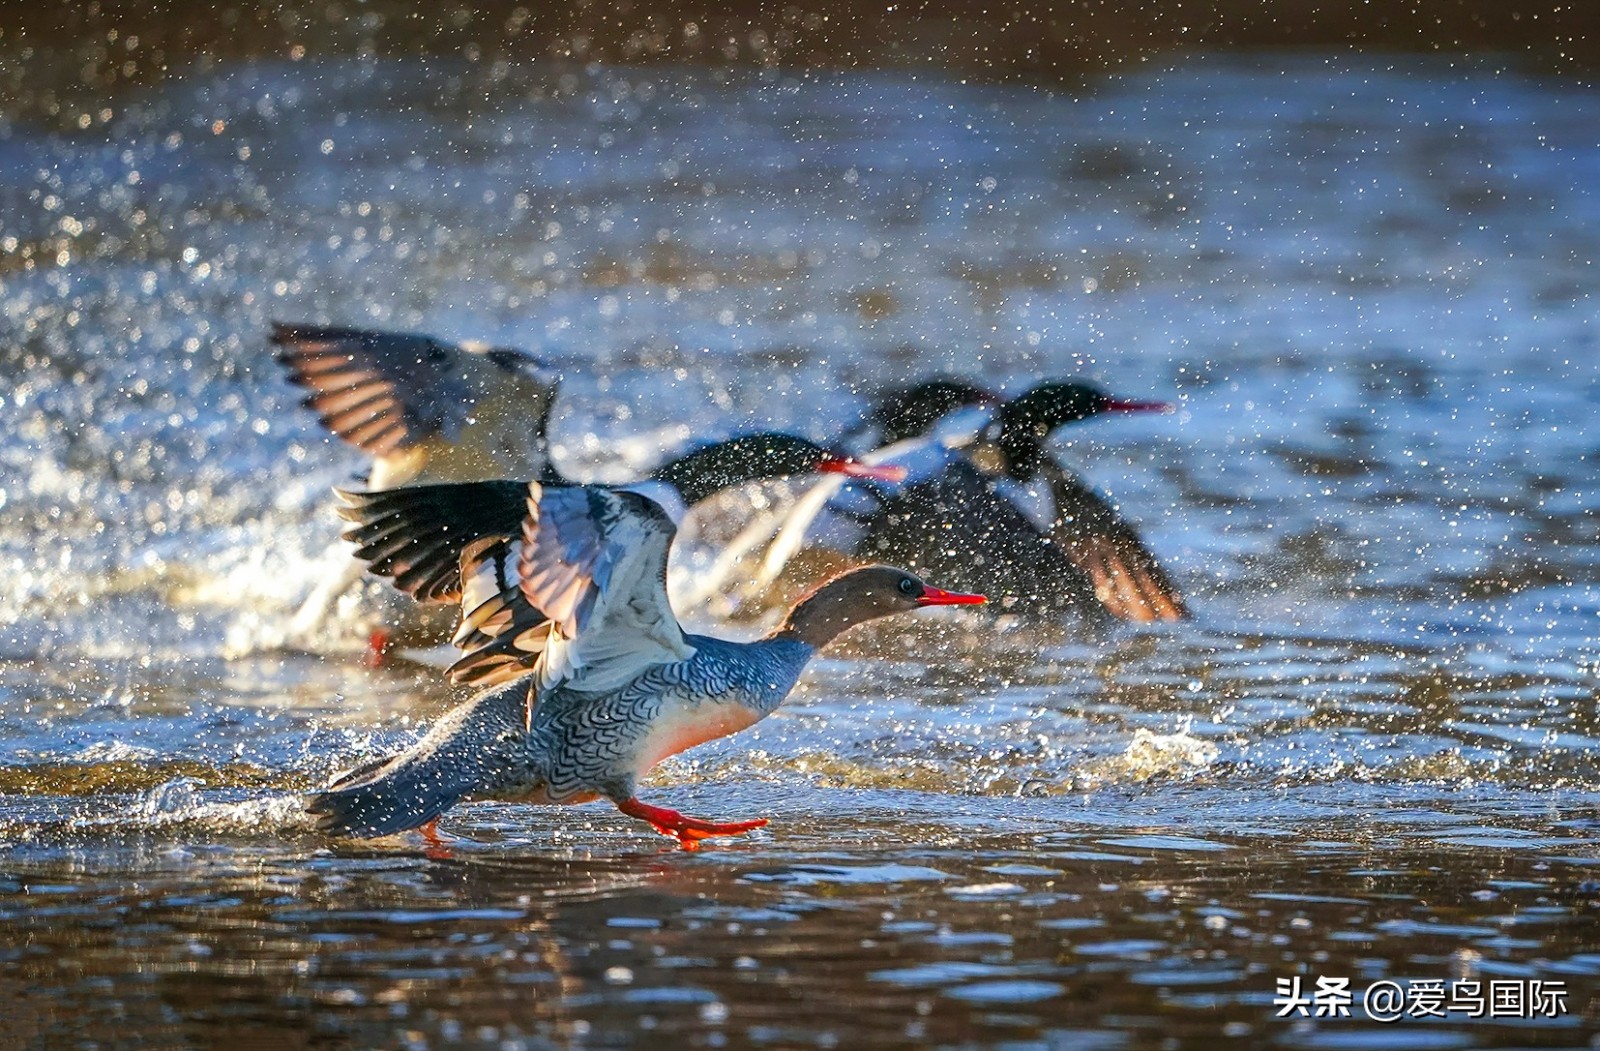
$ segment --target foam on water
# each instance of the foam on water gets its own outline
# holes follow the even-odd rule
[[[1122,783],[1138,783],[1166,776],[1185,776],[1201,771],[1217,760],[1221,750],[1212,741],[1195,738],[1186,732],[1158,734],[1142,727],[1136,730],[1124,753],[1120,756],[1088,764],[1075,771],[1075,789]]]

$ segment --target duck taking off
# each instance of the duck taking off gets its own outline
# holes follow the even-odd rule
[[[340,516],[355,524],[342,537],[356,546],[354,557],[376,575],[390,577],[397,588],[419,601],[460,603],[462,620],[453,642],[465,652],[448,670],[454,682],[484,685],[513,678],[530,670],[543,646],[547,619],[525,601],[518,577],[528,481],[494,481],[406,487],[382,492],[341,492]],[[652,497],[676,524],[694,506],[723,490],[759,480],[815,473],[891,482],[904,478],[904,468],[885,464],[869,465],[800,437],[775,431],[740,436],[695,449],[658,467],[647,480],[619,488]]]
[[[304,401],[330,432],[372,457],[365,483],[377,490],[426,481],[465,481],[512,475],[560,481],[550,462],[546,430],[560,378],[545,362],[524,350],[471,344],[454,345],[426,335],[313,325],[274,323],[270,340],[291,381],[309,392]],[[335,605],[360,581],[362,565],[345,560],[340,569],[327,575],[303,602],[289,625],[289,638],[307,641],[321,632]]]
[[[542,803],[576,803],[604,797],[692,851],[707,837],[738,834],[765,825],[765,819],[717,823],[639,801],[636,781],[666,757],[752,725],[778,708],[813,655],[841,632],[866,620],[929,606],[981,603],[984,596],[939,591],[907,571],[884,566],[857,569],[824,584],[796,605],[776,631],[755,642],[741,643],[685,633],[670,606],[665,586],[667,558],[676,527],[661,506],[640,494],[591,486],[563,487],[528,483],[517,576],[526,603],[548,617],[549,629],[532,674],[487,690],[445,715],[419,743],[388,759],[358,767],[307,803],[325,831],[364,838],[428,827],[458,801],[470,798],[514,799]]]
[[[527,351],[472,343],[454,345],[426,335],[275,322],[270,340],[291,381],[309,392],[303,404],[317,413],[327,430],[374,458],[367,486],[384,489],[419,481],[461,481],[523,475],[544,479],[549,460],[547,428],[560,377],[549,365]]]
[[[769,586],[803,546],[819,547],[856,561],[890,560],[966,587],[1020,602],[1031,611],[1049,614],[1068,612],[1091,618],[1106,615],[1137,622],[1175,620],[1188,614],[1181,594],[1136,531],[1108,501],[1054,461],[1043,447],[1056,428],[1106,413],[1171,411],[1165,403],[1116,399],[1084,383],[1046,382],[1001,405],[986,427],[941,434],[937,425],[957,409],[992,404],[985,390],[948,381],[912,387],[885,400],[871,417],[883,436],[897,441],[863,460],[889,455],[910,469],[903,483],[825,482],[801,499],[767,551],[754,586]]]

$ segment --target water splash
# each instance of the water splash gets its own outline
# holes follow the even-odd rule
[[[1161,778],[1189,778],[1201,773],[1217,761],[1221,751],[1213,741],[1198,738],[1183,730],[1168,734],[1163,734],[1139,727],[1123,752],[1113,756],[1089,760],[1074,769],[1072,783],[1058,787],[1057,791],[1078,791],[1125,784],[1141,784]]]

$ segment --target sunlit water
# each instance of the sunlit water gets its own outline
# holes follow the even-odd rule
[[[1208,59],[1092,84],[1084,94],[950,84],[928,76],[763,74],[367,60],[236,63],[75,111],[11,107],[0,119],[0,755],[0,975],[11,1033],[46,1044],[201,1046],[263,1033],[288,1046],[1150,1046],[1548,1046],[1585,1043],[1596,1020],[1596,688],[1600,354],[1593,334],[1600,97],[1495,61]],[[690,857],[601,805],[562,811],[480,803],[451,814],[452,856],[327,841],[308,830],[295,793],[414,734],[453,699],[432,672],[280,650],[284,621],[322,571],[337,527],[325,494],[361,466],[301,409],[263,343],[270,319],[358,323],[534,346],[566,369],[556,455],[573,474],[620,479],[693,437],[775,426],[836,438],[880,384],[950,370],[1018,391],[1039,376],[1090,375],[1123,395],[1176,400],[1177,415],[1097,422],[1063,432],[1055,451],[1121,502],[1192,600],[1192,624],[1082,638],[1018,618],[928,617],[862,631],[820,659],[777,718],[663,766],[646,798],[718,817],[772,816],[770,829]],[[1568,982],[1571,1013],[1559,1022],[1299,1023],[1272,1018],[1274,980],[1294,974],[1382,978],[1535,977]]]

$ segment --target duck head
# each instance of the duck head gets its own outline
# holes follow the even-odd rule
[[[763,432],[740,436],[696,449],[665,464],[652,473],[652,479],[675,486],[686,505],[693,505],[720,490],[759,480],[811,473],[832,473],[896,483],[905,477],[905,470],[898,466],[864,464],[839,451],[826,448],[799,436],[777,432]]]
[[[940,378],[922,382],[892,393],[880,400],[868,416],[868,422],[879,429],[881,444],[890,444],[925,434],[942,418],[962,408],[998,405],[1001,399],[992,392],[958,379]]]
[[[987,600],[984,595],[949,592],[927,584],[914,574],[896,567],[877,565],[855,569],[827,581],[797,603],[777,633],[819,648],[850,627],[869,620],[931,606],[981,604]]]
[[[1055,428],[1108,412],[1171,412],[1173,406],[1159,401],[1135,401],[1116,398],[1089,384],[1070,382],[1049,382],[1034,387],[1006,404],[1000,411],[994,442],[1002,459],[1005,473],[1015,479],[1025,481],[1036,474],[1042,461],[1044,444]]]

